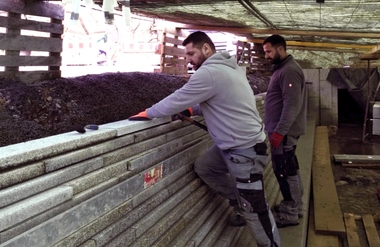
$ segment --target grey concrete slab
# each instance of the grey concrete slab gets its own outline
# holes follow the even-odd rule
[[[219,237],[223,230],[226,226],[228,221],[229,213],[230,211],[231,213],[232,209],[231,207],[228,207],[226,211],[221,215],[215,224],[210,230],[207,235],[203,240],[199,246],[200,247],[204,247],[213,246],[215,242],[219,239]]]
[[[141,130],[150,128],[170,122],[171,122],[171,118],[169,115],[168,117],[160,118],[156,118],[152,120],[148,121],[135,121],[123,120],[106,124],[100,126],[99,129],[112,129],[117,131],[117,136],[120,136],[128,134],[139,131]]]
[[[204,197],[200,203],[205,204],[205,205],[201,210],[197,216],[195,217],[191,215],[184,215],[185,220],[191,220],[181,232],[181,233],[174,238],[171,242],[169,246],[188,246],[191,241],[190,239],[194,236],[199,229],[208,219],[208,218],[217,207],[221,204],[223,200],[220,195],[213,195],[210,200],[208,197]]]
[[[78,195],[77,194],[97,185],[108,180],[111,180],[115,178],[118,174],[123,174],[121,173],[127,172],[127,165],[125,161],[123,161],[118,163],[101,168],[94,171],[85,175],[72,180],[66,183],[65,184],[73,188],[73,191],[74,195]]]
[[[201,244],[207,236],[207,235],[211,230],[220,217],[224,216],[223,215],[229,207],[227,200],[224,200],[212,213],[212,214],[207,215],[209,216],[206,222],[199,227],[198,230],[190,240],[189,243],[194,242],[196,246],[200,246]]]
[[[115,238],[111,240],[111,241],[107,243],[107,247],[116,247],[127,246],[132,243],[136,240],[135,229],[133,229],[131,228],[124,231],[119,235]],[[99,246],[101,246],[100,244]]]
[[[101,193],[112,187],[117,185],[117,184],[121,182],[119,181],[118,177],[115,177],[91,187],[77,194],[75,194],[72,200],[73,200],[73,205],[77,205]]]
[[[116,136],[116,130],[104,130],[98,129],[100,130],[84,133],[86,134],[81,134],[75,131],[52,136],[12,145],[5,146],[0,148],[0,170],[15,167],[21,164],[27,163],[50,157],[86,146],[110,139]]]
[[[180,139],[176,139],[174,140],[166,143],[162,145],[142,153],[137,154],[136,157],[131,158],[128,162],[128,170],[138,170],[145,169],[150,166],[156,163],[160,160],[164,159],[168,157],[172,154],[178,151],[182,145],[182,141]]]
[[[189,211],[193,205],[195,205],[197,201],[201,199],[210,189],[205,186],[201,186],[196,190],[192,192],[189,196],[184,198],[184,200],[179,200],[175,203],[178,204],[171,210],[166,213],[164,217],[161,218],[158,222],[154,224],[140,237],[129,247],[150,246],[155,243],[162,233],[167,231],[181,216],[185,214],[185,212]]]
[[[84,243],[78,246],[79,247],[97,247],[97,245],[95,241],[93,240],[89,240]]]
[[[187,197],[191,195],[191,193],[201,186],[201,181],[198,179],[192,181],[178,192],[171,197],[167,200],[160,204],[157,208],[150,212],[132,226],[130,227],[136,229],[136,236],[138,238],[142,235],[154,224],[158,221],[170,211],[181,201]]]
[[[71,187],[65,186],[60,186],[44,192],[19,202],[4,208],[0,210],[0,231],[7,229],[29,218],[47,210],[64,202],[71,199],[73,195]]]
[[[81,177],[78,179],[82,179],[81,176],[87,173],[100,168],[103,166],[102,158],[100,157],[94,159],[88,160],[70,167],[63,169],[51,174],[47,174],[43,176],[38,177],[17,185],[4,189],[0,191],[0,208],[23,199],[31,196],[56,186],[70,180],[74,178]]]
[[[58,242],[67,236],[73,233],[82,227],[88,224],[100,216],[118,206],[133,195],[142,190],[143,186],[143,182],[139,176],[136,176],[111,188],[92,198],[49,220],[26,232],[0,245],[0,247],[13,247],[26,246],[31,247],[50,246]]]
[[[151,196],[146,200],[140,203],[135,202],[141,194],[146,193],[151,190],[155,192],[155,186],[145,190],[131,199],[134,209],[119,220],[94,236],[93,239],[95,239],[99,247],[105,245],[118,235],[125,231],[129,227],[143,217],[153,210],[166,200],[176,192],[185,186],[178,182],[180,181],[176,181],[163,189],[161,189]],[[183,177],[187,184],[189,183],[194,179],[190,175],[192,174],[188,174]],[[165,178],[157,183],[157,185],[164,182]],[[174,192],[170,194],[169,190]]]
[[[133,134],[128,136],[120,137],[110,141],[84,148],[71,151],[71,152],[67,153],[47,159],[45,161],[46,172],[51,172],[62,168],[79,162],[88,159],[95,157],[108,152],[119,148],[134,142]]]
[[[169,123],[158,126],[154,128],[150,128],[148,129],[142,130],[133,134],[135,138],[135,142],[137,143],[146,140],[151,139],[155,137],[160,135],[169,134],[178,130],[176,129],[183,129],[184,124],[180,121],[174,121]]]
[[[143,141],[134,144],[128,145],[124,147],[108,153],[104,154],[102,154],[104,161],[105,166],[115,163],[133,156],[151,149],[164,144],[167,142],[167,136],[165,135],[159,135],[159,136]]]
[[[2,172],[0,175],[0,189],[2,189],[21,182],[25,181],[44,174],[45,170],[45,167],[43,162],[37,162],[32,164],[25,166],[6,172]]]
[[[78,246],[85,242],[93,236],[118,220],[132,210],[132,201],[128,200],[110,211],[102,215],[98,218],[76,231],[59,242],[53,245],[53,247],[61,247],[74,246]]]
[[[69,200],[54,207],[28,219],[19,224],[18,224],[7,230],[0,232],[0,243],[3,243],[27,231],[48,220],[69,209],[74,206],[75,206],[75,203],[71,200]]]
[[[192,236],[184,232],[184,229],[192,223],[190,222],[200,214],[202,209],[215,197],[215,193],[210,190],[208,190],[206,194],[196,202],[196,204],[189,209],[185,211],[183,216],[180,217],[174,224],[170,226],[170,229],[160,234],[159,240],[154,241],[152,247],[167,246],[184,246],[172,243],[172,240],[179,236],[182,238],[180,239],[188,238],[188,239]]]
[[[195,126],[196,125],[191,125],[187,124],[187,126],[181,128],[176,130],[169,133],[167,133],[167,140],[170,141],[176,139],[181,138],[186,135],[193,133],[195,131],[199,130],[199,127]],[[184,123],[186,123],[185,121]]]
[[[235,235],[239,233],[238,232],[240,229],[240,227],[236,227],[228,226],[228,223],[224,228],[220,235],[216,240],[216,242],[211,246],[216,247],[227,247],[234,246],[235,243],[233,242],[234,240]],[[236,239],[235,241],[237,241]]]
[[[320,109],[320,114],[321,112],[320,119],[320,125],[324,126],[328,126],[332,124],[332,118],[331,109]]]

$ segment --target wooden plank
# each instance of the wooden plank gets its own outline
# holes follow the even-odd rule
[[[0,27],[11,28],[29,30],[44,32],[63,34],[64,29],[62,24],[58,24],[45,22],[41,22],[16,18],[0,16]]]
[[[344,218],[346,227],[347,235],[348,246],[351,247],[362,247],[360,246],[359,237],[357,231],[357,229],[355,219],[351,214],[345,213],[344,214]]]
[[[380,245],[380,241],[374,221],[373,216],[369,214],[366,214],[362,216],[362,218],[366,233],[369,246],[370,247],[379,247]]]
[[[380,155],[363,155],[345,154],[334,154],[333,156],[335,161],[337,162],[352,163],[380,163]]]
[[[55,19],[64,20],[64,7],[58,4],[49,3],[44,1],[37,1],[39,2],[32,1],[8,0],[0,0],[0,10],[8,12],[16,13],[21,14],[32,15],[52,18]]]
[[[163,54],[165,55],[178,56],[183,57],[185,56],[185,52],[184,49],[178,48],[176,47],[164,46]]]
[[[340,246],[339,239],[337,236],[325,235],[316,233],[314,225],[314,212],[313,201],[310,202],[309,215],[308,235],[307,242],[307,246],[310,247],[338,247]]]
[[[7,50],[18,50],[37,51],[58,52],[62,52],[62,38],[38,37],[30,36],[16,35],[16,36],[5,34],[0,34],[0,49]]]
[[[376,60],[380,59],[380,53],[373,53],[371,54],[361,54],[360,57],[361,60]]]
[[[356,163],[347,163],[343,162],[341,163],[343,167],[354,167],[361,168],[359,167],[369,168],[373,168],[380,167],[380,163],[362,163],[364,164]]]
[[[45,56],[20,56],[10,55],[6,55],[4,56],[0,56],[0,66],[61,66],[61,63],[62,59],[59,55],[59,57]]]
[[[336,189],[334,179],[330,158],[328,134],[328,130],[327,126],[318,126],[316,128],[314,144],[314,151],[312,169],[312,176],[314,204],[315,229],[317,233],[345,236],[345,229],[342,214]]]
[[[184,66],[186,65],[186,61],[185,59],[175,58],[170,57],[166,57],[163,59],[163,63],[166,64],[180,65],[184,65]]]
[[[170,44],[183,46],[182,45],[183,40],[178,40],[180,39],[176,38],[169,37],[165,35],[164,38],[163,43],[165,44],[169,43]]]
[[[173,74],[180,75],[187,74],[187,68],[179,67],[164,67],[162,70],[163,73],[169,74]]]

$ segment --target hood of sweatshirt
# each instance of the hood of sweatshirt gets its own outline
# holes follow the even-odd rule
[[[218,52],[214,54],[206,60],[204,62],[202,65],[213,64],[219,64],[231,67],[231,68],[235,68],[238,67],[235,56],[231,56],[228,51],[221,51],[223,52]]]

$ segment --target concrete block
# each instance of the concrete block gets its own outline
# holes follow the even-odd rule
[[[332,88],[332,86],[330,82],[323,80],[325,81],[321,81],[320,88],[320,108],[323,109],[331,109]]]
[[[135,137],[135,142],[137,143],[148,139],[152,139],[157,136],[171,133],[176,132],[177,129],[184,128],[184,125],[182,121],[174,121],[167,124],[162,124],[164,125],[157,126],[154,128],[143,130],[133,134]]]
[[[187,174],[182,178],[167,186],[163,188],[161,184],[167,185],[168,177],[160,181],[155,185],[143,191],[132,198],[133,210],[123,217],[118,221],[97,234],[92,238],[96,240],[98,246],[103,246],[109,243],[112,239],[126,231],[126,229],[152,211],[166,200],[176,192],[182,188],[191,181],[192,177],[190,175],[194,174]],[[186,183],[181,183],[183,179]],[[146,198],[146,200],[141,199],[141,197]],[[168,192],[173,190],[173,193]],[[158,191],[156,187],[160,188]],[[151,195],[148,197],[146,196]]]
[[[71,199],[73,195],[72,189],[67,186],[61,186],[52,189],[32,197],[9,206],[0,210],[0,232],[11,227],[29,218],[45,211],[66,201]]]
[[[94,171],[90,173],[83,176],[77,178],[66,183],[65,184],[73,188],[73,192],[75,196],[76,195],[81,192],[86,190],[99,184],[108,180],[112,180],[113,179],[119,174],[123,173],[127,171],[127,165],[125,161],[120,162]]]
[[[45,168],[43,162],[39,162],[25,166],[6,172],[2,172],[0,175],[0,189],[2,189],[21,182],[28,180],[41,175],[45,173]],[[0,206],[1,204],[1,199],[0,201]],[[0,193],[1,195],[1,190]]]
[[[305,80],[307,83],[311,83],[312,84],[307,84],[308,96],[313,98],[316,97],[318,98],[319,96],[320,80],[319,69],[306,69],[307,73],[305,76]]]
[[[332,117],[331,110],[329,109],[320,109],[321,114],[320,119],[320,125],[324,126],[328,126],[332,124]]]
[[[128,229],[124,231],[119,235],[108,243],[107,242],[107,247],[114,247],[127,246],[132,243],[136,240],[135,231],[135,229]],[[97,245],[97,247],[104,246],[102,245]]]
[[[192,172],[187,173],[187,168],[188,167],[184,166],[183,167],[177,170],[171,174],[169,174],[166,176],[161,180],[154,185],[143,191],[139,194],[132,198],[134,208],[138,206],[150,198],[166,188],[172,183],[173,183],[177,184],[173,188],[178,190],[179,189],[183,187],[188,183],[195,178],[195,174],[196,173]],[[176,180],[181,177],[181,179],[177,181]]]
[[[87,173],[100,168],[103,167],[102,158],[96,158],[91,160],[86,161],[65,169],[60,170],[54,173],[48,174],[25,182],[8,188],[0,191],[0,208],[23,199],[29,197],[38,193],[46,190],[70,180],[74,178],[80,177],[79,180],[83,179],[81,176]]]
[[[32,217],[13,227],[7,230],[0,232],[0,243],[3,243],[19,235],[48,220],[69,209],[74,206],[74,202],[71,200],[60,204],[51,209],[47,210],[40,214]]]
[[[108,153],[102,155],[104,162],[105,166],[124,160],[135,155],[146,151],[161,145],[167,142],[167,138],[166,135],[162,135],[134,144],[128,145],[124,147]]]
[[[160,219],[157,223],[153,225],[139,238],[129,247],[150,246],[155,243],[162,233],[168,231],[173,224],[183,215],[191,209],[193,205],[204,196],[209,189],[207,186],[203,186],[192,192],[189,196],[180,201],[176,201],[177,205]]]
[[[232,210],[229,206],[226,211],[224,211],[215,224],[210,230],[207,235],[199,246],[202,247],[214,246],[214,244],[219,238],[224,229],[227,225],[229,215],[230,217],[231,215]]]
[[[130,200],[125,202],[108,212],[86,225],[54,245],[54,247],[81,246],[79,245],[85,242],[97,233],[116,222],[122,217],[132,210],[132,201]]]
[[[312,115],[319,116],[319,115],[320,110],[319,112],[320,107],[319,107],[320,105],[319,98],[308,98],[308,115]]]
[[[198,130],[197,130],[192,133],[187,135],[182,138],[182,142],[183,144],[187,144],[194,141],[199,139],[206,140],[210,140],[211,138],[207,132],[203,130],[198,128]]]
[[[96,145],[88,147],[58,156],[45,160],[46,172],[51,172],[76,163],[87,159],[95,157],[108,152],[129,144],[134,142],[133,135],[123,137],[119,138]]]
[[[195,218],[201,213],[201,211],[211,199],[215,197],[215,193],[209,190],[205,195],[196,202],[197,203],[183,213],[186,213],[180,218],[173,224],[172,224],[168,230],[160,234],[159,240],[156,240],[152,246],[182,246],[184,245],[173,244],[170,242],[178,236],[181,236],[181,238],[186,238],[190,239],[191,235],[190,236],[186,233],[181,232],[191,223],[191,221]]]
[[[123,120],[106,124],[100,126],[100,128],[105,129],[111,129],[116,130],[117,134],[117,136],[120,136],[128,134],[150,128],[170,122],[171,122],[171,118],[169,115],[168,117],[160,118],[156,118],[150,121],[135,121]]]
[[[171,132],[166,134],[168,142],[169,141],[174,140],[180,138],[182,138],[184,136],[192,133],[199,130],[199,127],[195,126],[191,124],[184,127]]]
[[[56,155],[83,147],[113,138],[116,134],[116,130],[104,130],[100,129],[96,131],[86,132],[85,134],[81,134],[75,131],[52,136],[7,146],[0,148],[0,170],[15,167],[21,164],[33,162],[45,158],[51,157]]]
[[[137,175],[127,181],[121,183],[82,203],[59,215],[16,237],[1,245],[1,247],[13,247],[26,246],[30,247],[51,246],[94,220],[118,206],[130,198],[134,194],[139,193],[143,187],[143,182]]]
[[[373,106],[373,118],[375,118],[380,119],[380,102],[375,102]]]
[[[332,116],[332,125],[338,126],[339,124],[339,119],[338,114],[332,114],[331,118]]]
[[[154,224],[158,221],[169,212],[181,201],[187,197],[201,185],[199,180],[194,180],[190,182],[190,183],[168,199],[163,202],[154,209],[147,214],[132,226],[130,227],[136,229],[136,237],[140,237],[142,235]]]
[[[150,166],[156,163],[160,160],[164,159],[168,157],[172,154],[178,151],[182,145],[182,141],[177,139],[174,140],[153,149],[151,149],[143,153],[138,154],[136,157],[132,157],[128,162],[128,170],[138,170],[145,169]]]
[[[321,80],[326,80],[329,72],[331,70],[329,69],[320,69],[320,80],[323,81]]]
[[[219,204],[215,210],[210,214],[207,216],[209,216],[206,222],[200,226],[198,230],[191,239],[190,242],[193,241],[195,244],[195,246],[202,246],[203,242],[206,238],[208,234],[221,217],[226,213],[228,213],[229,204],[228,204],[227,200],[225,200],[220,204]]]
[[[77,247],[97,247],[97,245],[95,241],[93,240],[89,240],[80,245]]]

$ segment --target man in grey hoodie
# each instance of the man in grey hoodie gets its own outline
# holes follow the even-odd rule
[[[265,53],[265,57],[273,64],[273,69],[265,100],[265,128],[268,133],[271,146],[272,166],[278,182],[283,199],[279,205],[275,205],[274,209],[279,214],[276,219],[276,223],[279,228],[299,224],[299,218],[302,217],[302,200],[303,190],[298,161],[295,152],[298,139],[301,135],[305,134],[306,128],[306,87],[304,75],[301,68],[291,55],[287,55],[285,39],[279,35],[272,35],[263,42],[263,48]]]
[[[182,42],[185,49],[186,62],[192,64],[196,71],[184,86],[151,107],[142,112],[129,118],[131,120],[148,120],[154,118],[173,115],[182,111],[196,115],[203,115],[207,125],[209,134],[215,144],[210,148],[195,161],[194,167],[195,171],[206,184],[230,201],[230,205],[236,209],[241,207],[241,213],[252,232],[258,247],[281,247],[278,231],[272,213],[268,208],[264,191],[263,172],[267,159],[264,126],[257,110],[253,91],[248,82],[244,70],[237,65],[236,59],[227,52],[216,53],[215,47],[209,36],[199,31],[191,34]]]

